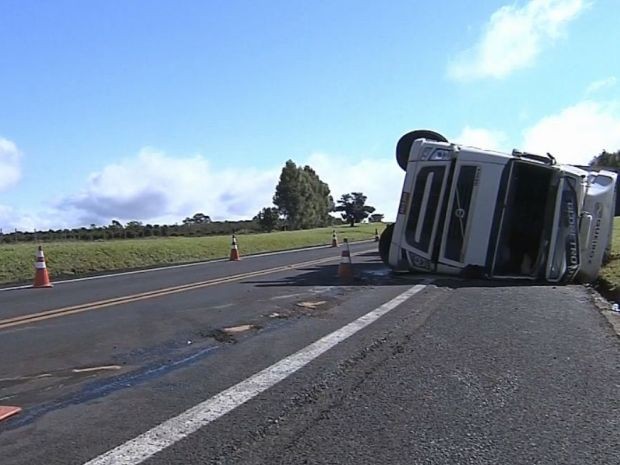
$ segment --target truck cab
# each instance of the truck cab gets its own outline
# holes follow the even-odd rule
[[[383,259],[393,270],[438,273],[501,279],[525,279],[561,283],[577,280],[587,282],[594,281],[610,247],[615,203],[616,172],[588,170],[557,164],[551,155],[543,156],[514,151],[509,154],[450,143],[438,134],[430,131],[414,131],[403,136],[397,146],[397,159],[406,172],[397,216],[393,227],[386,229],[380,243],[380,251]]]

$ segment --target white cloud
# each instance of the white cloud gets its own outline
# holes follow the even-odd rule
[[[152,223],[168,224],[178,222],[185,217],[197,212],[203,212],[215,219],[242,219],[251,218],[263,207],[270,204],[279,170],[261,170],[248,167],[226,169],[219,171],[214,170],[207,159],[200,155],[181,158],[172,157],[152,149],[143,149],[137,156],[107,166],[97,173],[92,174],[81,191],[60,201],[58,205],[63,210],[72,210],[80,224],[108,224],[113,218],[121,221],[136,220]]]
[[[5,233],[11,232],[15,229],[22,231],[27,231],[55,229],[62,227],[75,227],[77,224],[71,223],[70,218],[67,218],[64,212],[54,210],[48,211],[30,211],[26,212],[8,205],[4,205],[0,204],[0,227]]]
[[[7,139],[0,137],[0,191],[3,191],[15,185],[21,177],[21,173],[20,164],[21,154],[15,143]]]
[[[613,76],[603,79],[595,81],[588,85],[586,89],[586,96],[590,96],[600,91],[611,88],[615,86],[617,82],[617,78]]]
[[[404,173],[397,164],[395,157],[387,158],[362,159],[353,161],[345,157],[337,157],[321,153],[314,153],[303,163],[309,165],[316,171],[320,178],[329,185],[334,201],[338,200],[342,194],[353,192],[363,192],[367,197],[367,204],[376,207],[376,213],[384,214],[386,220],[391,221],[395,219],[404,177]]]
[[[448,74],[452,79],[465,80],[490,77],[502,78],[517,70],[531,66],[544,47],[561,37],[568,23],[577,17],[587,5],[584,0],[531,0],[521,7],[515,4],[502,6],[492,14],[478,43],[471,48],[464,51],[448,65]]]
[[[466,125],[458,136],[450,140],[456,143],[481,148],[487,150],[505,151],[507,137],[503,132],[480,128],[473,128]]]
[[[535,153],[542,153],[551,152],[561,163],[580,164],[586,164],[603,150],[614,151],[620,149],[620,102],[608,103],[604,104],[590,100],[585,100],[562,110],[556,114],[544,117],[533,126],[525,130],[524,134],[523,149]]]
[[[94,223],[100,225],[109,224],[113,218],[124,222],[136,220],[154,224],[173,224],[197,212],[203,212],[215,220],[252,218],[261,208],[272,205],[272,199],[284,161],[273,168],[259,169],[246,166],[239,169],[214,169],[206,158],[200,155],[188,157],[173,157],[153,149],[144,149],[134,156],[106,166],[86,179],[81,189],[47,207],[25,211],[0,204],[0,227],[30,231],[85,226]],[[404,175],[393,157],[355,160],[346,157],[316,153],[294,160],[299,166],[310,165],[328,185],[335,200],[345,193],[359,191],[368,196],[368,204],[373,206],[389,220],[394,220]]]

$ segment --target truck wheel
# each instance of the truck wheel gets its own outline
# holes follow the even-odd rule
[[[398,164],[405,172],[406,170],[412,144],[417,139],[423,138],[439,142],[448,142],[446,138],[439,133],[429,130],[414,130],[402,136],[399,140],[396,147],[396,156]]]
[[[389,265],[389,251],[392,238],[393,234],[394,225],[390,224],[385,228],[380,237],[378,246],[379,252],[380,257],[384,264]]]

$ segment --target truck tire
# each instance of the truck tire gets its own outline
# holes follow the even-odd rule
[[[380,257],[384,264],[389,265],[389,251],[392,238],[393,234],[394,225],[390,223],[384,230],[380,236],[378,247]]]
[[[423,138],[439,142],[448,142],[446,138],[439,133],[429,130],[414,130],[402,136],[399,140],[396,147],[396,158],[399,166],[405,171],[406,171],[412,144],[417,139]]]

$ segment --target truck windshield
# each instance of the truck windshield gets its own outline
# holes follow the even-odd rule
[[[500,227],[500,232],[496,248],[496,255],[493,274],[498,276],[517,275],[535,275],[544,260],[544,241],[550,230],[553,220],[553,210],[555,202],[555,191],[552,187],[554,171],[547,167],[524,162],[516,161],[513,165]]]

